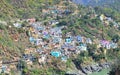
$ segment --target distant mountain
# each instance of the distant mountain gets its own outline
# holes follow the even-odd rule
[[[108,4],[115,3],[115,0],[71,0],[74,2],[78,4],[90,5],[94,6],[95,5],[104,4]]]
[[[90,0],[71,0],[77,4],[81,4],[86,5],[88,4]]]
[[[95,6],[108,7],[115,9],[120,11],[120,0],[72,0],[73,2],[77,4],[81,4],[87,6]]]

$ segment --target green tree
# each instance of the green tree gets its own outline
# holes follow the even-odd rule
[[[105,55],[102,53],[100,54],[95,54],[94,53],[93,58],[96,62],[102,60],[100,59],[105,59]]]
[[[18,70],[22,70],[26,68],[27,68],[27,64],[22,60],[20,60],[17,65]]]
[[[92,56],[93,56],[93,54],[97,51],[97,47],[94,43],[94,45],[88,44],[87,46],[89,55]]]
[[[109,73],[109,75],[116,75],[117,72],[117,75],[120,75],[118,74],[120,71],[120,63],[119,65],[120,60],[119,57],[116,61],[115,60],[113,65],[112,63],[111,70]]]
[[[0,24],[0,29],[3,30],[5,29],[5,25]]]
[[[77,56],[76,63],[79,64],[83,63],[84,62],[84,58],[87,57],[88,57],[88,53],[89,52],[86,51],[82,52]]]
[[[117,35],[114,35],[112,39],[113,41],[113,42],[117,43],[118,42],[120,38],[119,35],[115,34]]]

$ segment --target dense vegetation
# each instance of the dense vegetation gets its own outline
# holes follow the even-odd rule
[[[58,0],[18,0],[20,1],[16,0],[1,0],[0,3],[0,15],[1,17],[0,18],[3,19],[18,18],[25,18],[36,17],[40,16],[42,9],[47,8],[47,6],[54,4],[52,3],[56,4],[60,1]],[[45,5],[41,4],[44,3],[45,3]]]

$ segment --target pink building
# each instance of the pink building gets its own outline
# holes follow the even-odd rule
[[[110,42],[106,40],[101,40],[100,42],[101,46],[106,47],[104,48],[110,49]]]

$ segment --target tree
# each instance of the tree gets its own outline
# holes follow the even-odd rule
[[[84,58],[87,57],[88,57],[88,52],[86,51],[82,52],[78,55],[78,56],[76,60],[76,63],[79,64],[83,63],[84,62]]]
[[[58,24],[56,25],[58,26],[67,25],[67,22],[66,21],[62,21]]]
[[[120,26],[119,25],[118,30],[120,30]]]
[[[53,4],[59,4],[60,2],[60,0],[53,0]]]
[[[117,35],[114,35],[112,39],[113,41],[113,42],[117,43],[118,42],[120,38],[119,35],[115,34]]]
[[[29,38],[30,37],[30,33],[27,29],[26,34]]]
[[[89,55],[92,56],[93,56],[93,55],[97,49],[97,46],[95,45],[88,44],[87,46]]]
[[[0,24],[0,29],[3,30],[5,29],[5,25]]]
[[[112,63],[111,70],[109,73],[109,75],[119,75],[120,71],[120,63],[119,65],[120,60],[119,57],[116,61],[115,60],[113,65]]]
[[[28,26],[28,22],[24,21],[22,24],[22,27],[24,27]]]
[[[93,55],[93,59],[96,61],[100,61],[101,59],[105,59],[105,55],[102,53],[100,54],[95,54]]]
[[[110,27],[113,27],[113,22],[111,22],[109,23]]]
[[[17,65],[17,69],[19,70],[23,70],[23,69],[27,68],[27,65],[24,61],[20,60]]]

